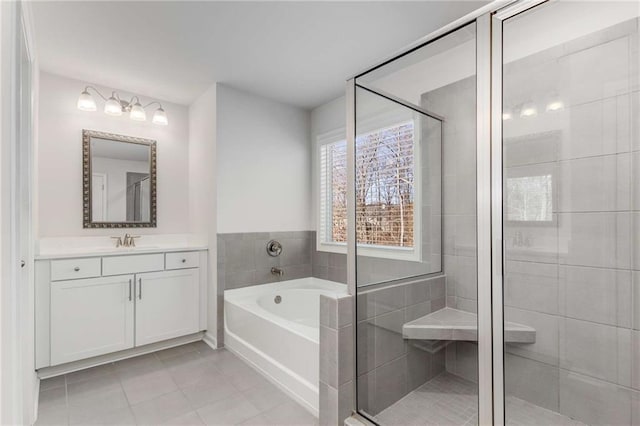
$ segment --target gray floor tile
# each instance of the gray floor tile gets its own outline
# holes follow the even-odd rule
[[[225,380],[216,380],[214,381],[202,381],[192,385],[182,388],[183,393],[188,400],[193,408],[197,409],[222,399],[228,398],[233,395],[237,396],[241,395],[234,386]]]
[[[242,360],[225,349],[214,350],[201,341],[157,353],[148,354],[85,370],[41,382],[38,421],[37,426],[81,424],[156,425],[163,424],[186,425],[221,424],[274,425],[317,425],[315,418]]]
[[[138,424],[145,425],[154,425],[170,419],[175,418],[192,411],[192,409],[188,401],[181,391],[175,391],[154,399],[140,403],[131,407]]]
[[[94,379],[101,376],[110,374],[114,373],[114,369],[113,364],[110,363],[70,373],[66,375],[66,380],[67,384],[68,384]]]
[[[136,425],[135,418],[129,406],[112,411],[106,412],[104,414],[96,413],[97,415],[72,418],[69,425],[116,425],[120,426],[131,425]]]
[[[41,391],[39,395],[39,409],[62,408],[66,408],[67,404],[66,393],[65,387],[58,387],[52,389]]]
[[[278,426],[273,421],[262,414],[256,416],[244,421],[240,423],[238,423],[238,425],[247,426]]]
[[[311,413],[293,400],[290,400],[273,408],[263,413],[269,420],[275,424],[281,425],[300,426],[312,426],[318,424],[318,419],[314,417]]]
[[[215,366],[213,362],[206,359],[196,361],[190,361],[179,365],[175,365],[167,370],[171,375],[173,379],[179,387],[189,386],[204,381],[215,381],[222,380],[223,376]]]
[[[65,386],[66,380],[64,375],[55,377],[52,378],[44,379],[40,381],[40,391],[44,391],[49,390],[54,388],[63,387]]]
[[[251,368],[246,368],[246,365],[244,369],[238,369],[231,371],[227,371],[223,372],[227,379],[240,391],[245,391],[255,387],[265,386],[271,384],[263,376]]]
[[[190,344],[186,344],[188,345],[183,345],[155,352],[156,356],[161,360],[165,360],[179,355],[184,355],[184,354],[197,351],[196,347]]]
[[[206,425],[234,425],[247,420],[260,414],[259,410],[254,406],[242,395],[237,394],[205,406],[196,411]]]
[[[81,424],[91,422],[100,421],[100,419],[108,417],[113,413],[125,408],[129,405],[126,397],[121,387],[116,388],[112,388],[99,392],[94,392],[79,399],[70,400],[69,407],[69,420],[70,424]]]
[[[168,420],[161,423],[163,425],[173,425],[177,426],[180,425],[187,426],[204,425],[204,422],[200,418],[198,414],[194,411],[193,411],[174,418]]]
[[[376,417],[380,424],[401,426],[446,425],[467,425],[477,424],[477,384],[471,382],[449,373],[443,373],[407,395],[403,398],[380,413]],[[536,426],[540,425],[569,426],[580,426],[581,424],[560,414],[535,405],[511,396],[506,397],[506,408],[507,422],[513,426]]]
[[[178,389],[170,374],[166,370],[161,370],[148,373],[137,377],[125,379],[121,381],[124,391],[130,404],[134,405],[174,391]]]
[[[149,354],[127,359],[114,363],[114,370],[117,376],[122,380],[156,371],[163,370],[165,367],[163,363],[153,354]]]
[[[115,390],[122,390],[118,377],[112,373],[103,375],[84,381],[67,384],[67,392],[69,405],[78,405],[87,399],[94,399],[101,396],[103,394]]]
[[[267,384],[265,385],[251,388],[243,392],[243,395],[257,408],[261,411],[266,411],[271,409],[290,400],[288,396],[271,384]]]
[[[45,408],[39,406],[38,415],[35,425],[38,426],[46,426],[69,425],[69,415],[66,406],[62,406]]]
[[[162,362],[165,368],[172,368],[176,366],[181,366],[189,364],[197,364],[203,361],[206,357],[201,353],[196,351],[191,351],[174,356],[161,359]]]

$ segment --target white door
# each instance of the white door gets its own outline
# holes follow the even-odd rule
[[[134,275],[123,275],[110,277],[61,281],[51,283],[51,363],[55,365],[134,347]]]
[[[92,206],[91,219],[95,222],[107,221],[106,209],[107,203],[106,198],[107,192],[106,187],[107,183],[106,174],[100,173],[92,173],[92,186],[91,190],[92,200]]]
[[[192,333],[199,331],[199,268],[170,271],[136,274],[136,347]]]

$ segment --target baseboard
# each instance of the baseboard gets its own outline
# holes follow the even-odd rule
[[[34,410],[32,414],[31,422],[28,424],[35,424],[38,418],[39,399],[40,391],[40,383],[41,379],[36,375],[36,379],[34,382],[34,389],[33,408]]]
[[[208,332],[205,332],[205,333],[202,340],[205,343],[213,349],[218,349],[218,344],[216,338]]]
[[[37,371],[39,379],[44,379],[57,376],[84,369],[110,363],[121,360],[158,351],[169,348],[186,344],[197,341],[203,340],[204,332],[199,332],[193,334],[172,339],[126,350],[68,363],[55,366],[41,368]]]

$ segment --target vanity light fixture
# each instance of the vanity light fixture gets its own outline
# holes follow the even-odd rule
[[[104,113],[113,116],[120,116],[124,113],[129,113],[129,118],[136,121],[146,121],[146,108],[154,104],[159,105],[154,114],[152,120],[153,123],[159,125],[168,125],[167,115],[160,102],[154,101],[144,106],[143,107],[138,96],[134,96],[128,101],[121,99],[117,92],[113,91],[110,97],[106,98],[95,88],[91,86],[87,86],[81,93],[78,99],[77,106],[79,110],[92,112],[97,110],[95,101],[89,91],[91,89],[105,101]]]
[[[533,117],[537,116],[537,109],[534,103],[532,102],[528,102],[524,104],[523,105],[520,111],[520,117],[522,118]]]

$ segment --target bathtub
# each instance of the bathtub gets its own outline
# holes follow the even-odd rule
[[[243,358],[275,384],[317,416],[319,404],[319,301],[321,293],[330,297],[339,297],[347,294],[347,285],[315,278],[303,278],[224,291],[224,301],[225,347]]]

